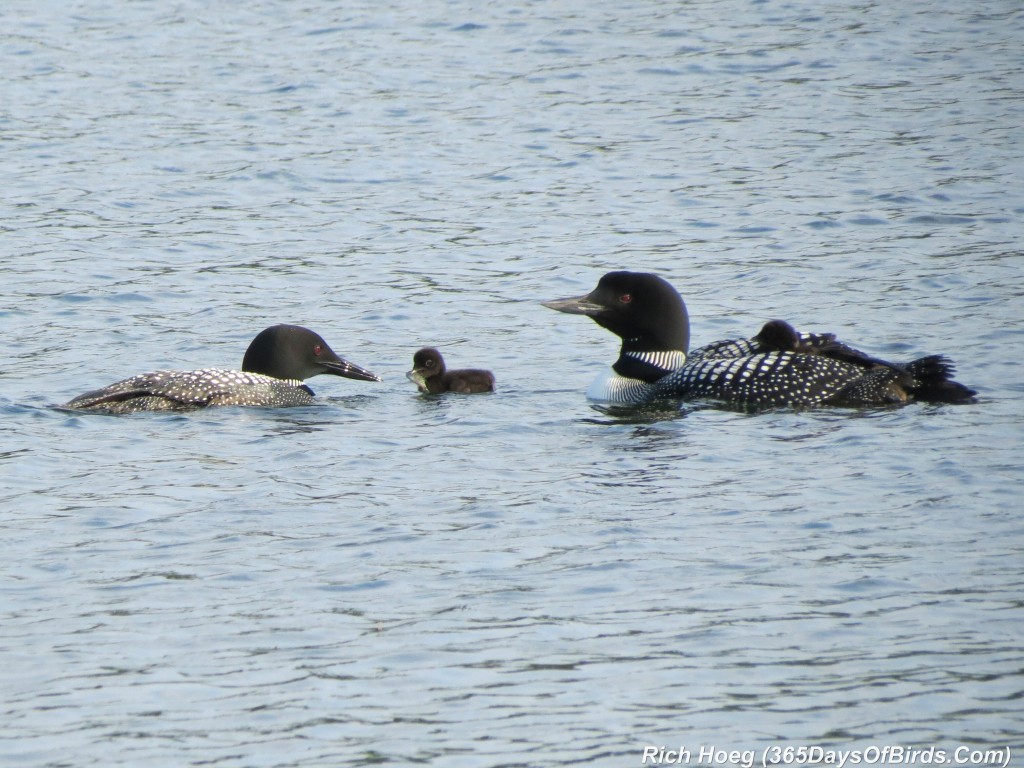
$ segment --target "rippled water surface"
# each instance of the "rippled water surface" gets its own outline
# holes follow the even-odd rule
[[[1019,3],[662,2],[470,3],[10,2],[0,7],[0,115],[4,362],[0,370],[0,764],[14,766],[641,765],[644,746],[764,750],[774,745],[1010,748],[1017,763],[1024,746],[1024,525],[1022,519],[1024,16]],[[584,318],[553,314],[538,302],[584,292],[609,268],[658,271],[688,299],[694,343],[751,334],[770,317],[841,336],[875,354],[903,359],[944,351],[981,395],[978,405],[749,415],[711,408],[603,414],[586,404],[585,385],[615,357],[614,337]],[[275,321],[313,326],[340,354],[384,376],[383,384],[314,378],[319,406],[286,410],[228,408],[190,415],[82,416],[53,409],[74,395],[146,369],[237,365],[251,336]],[[494,369],[500,391],[476,397],[421,398],[404,376],[416,347],[438,344],[452,365]]]

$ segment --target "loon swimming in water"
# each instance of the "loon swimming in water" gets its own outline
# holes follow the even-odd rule
[[[302,381],[316,375],[329,374],[365,381],[382,381],[375,374],[339,357],[317,333],[303,327],[291,325],[275,325],[260,332],[250,344],[244,356],[242,370],[206,369],[187,371],[163,370],[138,375],[74,398],[62,407],[69,409],[93,410],[119,414],[146,411],[179,411],[226,405],[279,407],[308,405],[314,402],[314,392]]]
[[[490,371],[478,369],[447,370],[443,358],[438,350],[433,348],[422,348],[415,353],[413,361],[414,368],[405,375],[416,384],[421,392],[431,394],[450,392],[469,394],[495,391],[495,377]]]
[[[546,302],[545,306],[562,312],[585,315],[622,338],[620,353],[610,372],[601,376],[588,390],[588,398],[610,404],[635,405],[666,398],[689,399],[705,398],[747,408],[798,407],[887,404],[914,401],[957,403],[971,402],[976,392],[950,379],[955,367],[945,356],[933,355],[904,364],[882,361],[837,341],[833,334],[801,334],[783,321],[769,321],[754,338],[719,341],[689,352],[689,320],[684,302],[672,285],[655,274],[619,271],[604,275],[595,289],[584,296]]]

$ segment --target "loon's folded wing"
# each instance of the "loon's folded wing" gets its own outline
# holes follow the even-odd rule
[[[654,383],[652,392],[655,398],[715,399],[742,406],[773,407],[809,407],[819,405],[827,401],[863,375],[863,369],[845,362],[818,355],[788,352],[768,352],[743,356],[721,357],[701,356]]]
[[[166,410],[175,404],[179,407],[200,407],[209,401],[209,393],[194,387],[183,386],[182,377],[193,372],[167,371],[162,370],[137,375],[78,396],[66,403],[64,407],[76,409],[107,408],[114,410],[122,410],[126,402],[147,398],[167,401]]]
[[[63,406],[72,409],[98,409],[124,413],[142,410],[186,410],[208,406],[228,397],[237,397],[238,388],[254,384],[267,377],[235,371],[215,369],[204,369],[192,371],[162,370],[137,375],[76,397]]]

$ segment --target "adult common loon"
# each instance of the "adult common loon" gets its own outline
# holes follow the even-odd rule
[[[783,321],[769,321],[754,338],[719,341],[689,352],[689,320],[684,302],[672,285],[655,274],[618,271],[604,275],[594,290],[583,296],[546,302],[545,306],[562,312],[585,315],[622,338],[620,353],[610,372],[598,378],[587,392],[590,399],[612,404],[635,405],[662,398],[711,399],[746,408],[809,407],[824,405],[869,405],[919,401],[957,403],[971,402],[976,392],[950,379],[955,369],[945,356],[927,356],[906,364],[893,363],[875,358],[837,341],[833,334],[801,334]]]
[[[416,384],[422,393],[436,394],[450,392],[468,394],[495,391],[495,377],[490,371],[478,369],[447,370],[443,358],[436,348],[422,348],[415,353],[413,360],[414,368],[407,373],[407,377]]]
[[[312,404],[315,393],[302,381],[316,375],[329,374],[365,381],[382,381],[375,374],[339,357],[318,334],[306,328],[293,325],[275,325],[260,332],[250,344],[244,356],[242,370],[206,369],[187,371],[165,370],[141,374],[79,396],[66,403],[62,408],[101,411],[120,414],[144,411],[181,411],[213,406],[235,405],[246,406],[298,406]]]

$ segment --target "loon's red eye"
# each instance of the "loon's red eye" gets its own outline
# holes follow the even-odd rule
[[[313,351],[314,355],[318,357],[322,354],[322,346],[318,344],[314,346]]]
[[[627,304],[632,301],[632,296],[628,293],[623,293],[619,298],[620,303]]]

